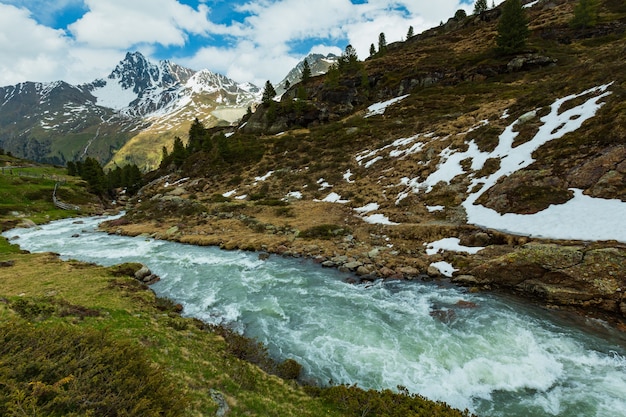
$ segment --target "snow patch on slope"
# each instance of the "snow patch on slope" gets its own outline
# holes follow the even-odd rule
[[[100,106],[118,110],[127,109],[128,105],[139,97],[137,93],[133,92],[133,90],[129,88],[128,89],[124,88],[118,83],[110,81],[106,81],[104,85],[93,90],[92,94],[97,100],[96,104]]]
[[[482,152],[472,140],[468,144],[467,150],[462,152],[452,148],[446,148],[439,155],[440,160],[436,170],[425,179],[404,177],[399,185],[406,189],[397,195],[397,204],[410,194],[429,193],[438,182],[450,183],[456,176],[465,175],[471,180],[468,190],[473,191],[462,204],[467,213],[468,223],[521,235],[560,239],[593,240],[615,240],[626,242],[626,228],[622,227],[626,214],[626,204],[620,200],[612,200],[590,197],[583,194],[582,190],[570,189],[575,196],[564,204],[552,205],[543,211],[533,214],[517,214],[509,213],[501,215],[495,211],[476,204],[477,199],[499,180],[529,166],[534,162],[533,153],[544,144],[561,138],[566,134],[579,129],[583,123],[593,117],[603,105],[602,99],[611,94],[608,90],[611,84],[605,84],[579,93],[556,99],[550,107],[550,113],[540,119],[541,125],[536,135],[529,141],[519,145],[512,146],[518,133],[513,130],[519,119],[510,124],[499,137],[499,145],[491,152]],[[391,144],[374,150],[365,150],[354,157],[358,165],[368,167],[385,158],[398,158],[421,150],[423,145],[416,141],[419,135],[409,138],[399,139]],[[489,158],[500,160],[500,167],[496,172],[486,177],[476,177],[475,172],[480,170]],[[377,103],[369,111],[377,111],[385,107],[383,103]],[[468,170],[461,165],[461,161],[472,161]],[[570,107],[572,100],[583,103]],[[372,220],[383,220],[377,215]],[[508,117],[507,111],[502,117]]]

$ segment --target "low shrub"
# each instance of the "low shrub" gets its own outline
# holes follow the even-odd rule
[[[165,373],[150,362],[145,351],[137,346],[115,340],[105,331],[62,325],[50,325],[39,327],[20,322],[0,324],[0,415],[77,416],[81,415],[106,416],[178,416],[183,414],[186,398],[166,377]]]
[[[330,239],[339,236],[343,236],[349,234],[349,230],[337,225],[329,224],[321,224],[323,225],[314,226],[301,232],[299,236],[303,238],[314,239],[312,238],[326,239]]]
[[[379,391],[362,389],[354,385],[339,385],[324,388],[314,387],[306,387],[309,394],[319,397],[339,408],[348,416],[406,417],[437,416],[445,416],[468,417],[473,415],[467,410],[462,412],[451,407],[445,403],[430,401],[418,395],[410,394],[406,388],[398,386],[399,392],[388,390]]]

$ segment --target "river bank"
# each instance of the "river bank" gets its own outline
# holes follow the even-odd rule
[[[312,264],[311,260],[273,256],[262,259],[254,252],[229,251],[147,238],[133,238],[96,232],[95,228],[102,218],[79,220],[66,220],[36,228],[15,230],[4,236],[19,236],[15,242],[34,252],[49,251],[60,253],[62,258],[109,265],[125,262],[146,262],[154,273],[163,278],[151,287],[158,295],[183,304],[183,315],[197,318],[206,323],[226,325],[266,344],[272,354],[281,359],[291,358],[304,365],[305,378],[379,389],[394,389],[399,383],[410,391],[449,403],[461,409],[467,407],[481,415],[540,416],[563,415],[584,410],[586,415],[609,416],[624,408],[623,393],[623,339],[618,332],[612,332],[613,338],[582,330],[563,321],[549,319],[554,315],[510,298],[481,293],[472,294],[452,286],[401,280],[378,281],[363,286],[345,283],[350,274]]]
[[[616,242],[588,242],[539,239],[514,235],[464,224],[441,221],[392,225],[366,223],[345,205],[324,202],[294,201],[286,207],[277,207],[243,201],[231,202],[199,202],[187,199],[184,190],[178,187],[177,196],[156,194],[148,201],[133,201],[126,216],[101,226],[106,232],[131,236],[142,235],[189,244],[269,253],[292,257],[307,257],[324,266],[352,273],[355,281],[382,279],[393,280],[438,280],[466,287],[471,291],[502,291],[517,295],[544,307],[574,311],[583,316],[601,319],[622,330],[626,330],[626,245]]]

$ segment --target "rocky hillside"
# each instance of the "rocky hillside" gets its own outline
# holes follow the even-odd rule
[[[626,317],[626,237],[623,226],[626,198],[626,5],[618,0],[602,0],[597,25],[587,29],[571,28],[575,0],[541,0],[526,5],[530,34],[525,51],[514,55],[500,55],[494,48],[501,8],[443,24],[403,42],[389,45],[386,53],[338,72],[312,78],[305,86],[292,86],[278,102],[263,105],[238,128],[208,129],[197,139],[202,142],[181,164],[171,163],[150,175],[151,182],[129,208],[128,216],[109,227],[115,232],[132,234],[149,233],[183,242],[311,256],[325,265],[354,271],[356,279],[428,279],[449,277],[476,290],[498,288],[519,293],[548,305],[574,307],[618,320]]]

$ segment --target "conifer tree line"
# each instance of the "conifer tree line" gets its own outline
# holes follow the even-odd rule
[[[207,172],[217,167],[238,162],[256,160],[263,153],[263,149],[256,139],[252,142],[246,137],[238,136],[237,140],[229,140],[223,132],[215,132],[208,129],[196,117],[189,128],[189,139],[186,146],[180,137],[175,137],[171,151],[166,147],[162,147],[162,157],[159,169],[179,169],[188,161],[194,158],[203,161]]]
[[[125,189],[127,194],[134,195],[140,188],[143,185],[141,172],[136,164],[130,164],[123,167],[116,166],[115,169],[109,170],[105,173],[101,165],[95,158],[88,157],[83,161],[69,161],[67,164],[68,175],[79,176],[88,183],[90,191],[101,196],[114,196],[114,190],[120,188]]]

